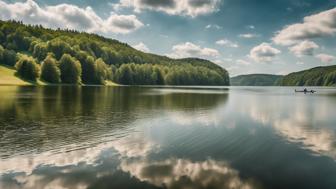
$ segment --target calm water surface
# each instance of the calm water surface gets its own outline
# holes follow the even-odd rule
[[[293,94],[293,88],[250,88],[208,89],[184,88],[94,87],[0,87],[0,189],[26,188],[31,189],[48,189],[69,188],[73,189],[94,188],[142,188],[213,188],[248,189],[259,188],[284,189],[297,188],[336,189],[336,89],[328,88],[318,88],[318,94]]]

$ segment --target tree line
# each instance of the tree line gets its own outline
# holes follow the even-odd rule
[[[250,74],[246,75],[241,75],[233,77],[230,80],[230,84],[233,86],[275,86],[283,76],[281,75],[262,74]]]
[[[25,25],[21,22],[15,21],[0,21],[0,64],[4,64],[8,66],[15,67],[19,76],[26,80],[35,81],[39,78],[47,82],[52,83],[83,84],[104,84],[108,80],[127,85],[229,85],[229,79],[227,71],[210,61],[192,58],[184,59],[171,59],[164,56],[160,56],[135,50],[128,45],[112,39],[109,39],[93,34],[71,30],[63,30],[59,29],[55,30],[44,28],[39,25]]]
[[[335,66],[330,66],[318,67],[307,70],[302,71],[289,74],[285,76],[281,79],[278,81],[277,85],[286,86],[336,86],[336,66],[334,65]]]

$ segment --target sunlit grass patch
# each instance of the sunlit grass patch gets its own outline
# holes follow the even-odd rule
[[[16,70],[13,68],[7,66],[1,65],[0,66],[0,85],[32,85],[31,83],[22,79],[17,76],[16,75]]]

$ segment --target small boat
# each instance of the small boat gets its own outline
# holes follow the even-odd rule
[[[295,92],[298,93],[314,93],[318,91],[312,90],[296,90],[295,88]]]

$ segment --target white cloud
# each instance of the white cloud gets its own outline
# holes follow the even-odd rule
[[[281,51],[277,49],[272,47],[270,44],[266,43],[263,43],[251,49],[249,57],[250,56],[254,61],[259,62],[268,62],[272,61],[275,56],[281,53]]]
[[[137,49],[137,50],[145,52],[149,52],[150,51],[148,47],[142,42],[139,43],[135,45],[133,45],[133,48]]]
[[[239,65],[250,65],[250,62],[240,59],[239,59],[235,61],[237,62],[236,63]]]
[[[336,57],[331,55],[325,54],[319,54],[314,57],[318,58],[321,62],[326,63],[330,63],[336,60]]]
[[[128,33],[137,29],[143,26],[143,23],[137,19],[138,18],[134,15],[118,15],[114,14],[110,16],[105,24],[107,24],[107,28],[106,28],[101,31],[106,32],[107,32],[111,31],[115,33]]]
[[[239,37],[242,38],[248,38],[246,39],[255,38],[259,36],[260,35],[249,33],[245,33],[247,34],[240,34]]]
[[[232,62],[234,60],[231,58],[223,58],[223,60],[228,62]]]
[[[114,8],[118,10],[124,7],[133,8],[135,12],[140,12],[144,10],[150,10],[163,12],[170,15],[177,15],[194,17],[211,13],[218,11],[219,5],[222,0],[120,0],[119,3],[113,5]]]
[[[314,50],[319,48],[319,46],[315,43],[311,41],[306,40],[304,41],[303,41],[294,46],[289,48],[290,51],[296,55],[294,56],[301,57],[305,55],[312,56],[314,54]]]
[[[231,67],[227,67],[226,69],[231,72],[232,71],[237,70],[241,67],[235,66],[229,66]]]
[[[210,48],[204,48],[200,46],[194,44],[190,42],[185,42],[187,43],[178,44],[172,47],[173,52],[170,54],[167,55],[174,58],[198,57],[204,58],[211,57],[215,57],[219,56],[219,54],[218,50]]]
[[[136,15],[122,15],[112,14],[106,19],[101,18],[95,13],[91,7],[81,8],[77,6],[69,4],[61,4],[53,6],[48,6],[42,7],[32,0],[28,0],[25,2],[7,3],[0,0],[0,20],[7,20],[11,19],[20,20],[28,24],[40,24],[52,28],[65,28],[74,29],[82,31],[93,32],[99,32],[106,33],[110,32],[115,33],[128,33],[138,29],[142,27],[143,23],[137,19]]]
[[[222,27],[218,25],[214,24],[210,24],[206,26],[205,29],[213,29],[211,28],[216,29],[218,30],[223,28]]]
[[[333,36],[336,32],[336,8],[313,15],[309,16],[303,18],[303,23],[298,23],[284,27],[281,31],[278,31],[272,40],[277,44],[284,45],[292,45],[301,41],[305,40],[327,36]]]
[[[230,47],[234,48],[238,48],[240,46],[238,44],[229,40],[225,39],[221,39],[221,40],[216,41],[217,46],[218,45]]]

